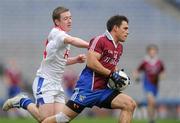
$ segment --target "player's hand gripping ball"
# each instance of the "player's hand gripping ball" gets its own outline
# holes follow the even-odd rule
[[[122,91],[128,87],[129,84],[130,86],[130,79],[127,74],[123,71],[117,71],[115,72],[114,72],[110,75],[107,86],[112,89],[120,91]]]

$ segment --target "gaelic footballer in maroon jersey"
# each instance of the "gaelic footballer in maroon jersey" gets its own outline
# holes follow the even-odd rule
[[[160,59],[156,58],[152,60],[147,56],[145,58],[140,65],[138,69],[138,71],[144,71],[144,76],[147,76],[144,78],[147,78],[151,84],[155,85],[156,86],[158,85],[159,77],[160,73],[164,71],[164,67],[163,63]]]
[[[123,47],[121,43],[115,44],[112,38],[111,37],[110,33],[107,30],[104,35],[99,36],[92,40],[90,42],[89,50],[91,50],[99,53],[100,55],[101,53],[101,57],[99,61],[104,67],[110,69],[108,70],[114,71],[116,66],[119,61],[120,56],[121,56],[123,51]],[[106,87],[108,80],[108,78],[99,74],[96,72],[94,72],[93,81],[92,89],[94,90],[98,89],[102,89]]]
[[[155,96],[157,95],[158,91],[158,84],[160,80],[164,75],[165,68],[163,63],[162,60],[159,59],[157,53],[158,53],[158,49],[156,45],[152,44],[147,47],[147,54],[143,60],[140,64],[137,69],[137,71],[135,71],[135,78],[138,78],[139,74],[138,76],[139,73],[143,73],[143,86],[144,90],[146,93],[150,93],[154,95]]]
[[[147,47],[147,54],[144,59],[140,64],[137,69],[134,73],[134,76],[136,80],[141,80],[137,78],[139,78],[139,74],[142,73],[143,73],[143,87],[147,100],[147,111],[148,115],[149,123],[153,123],[155,122],[156,98],[156,97],[158,93],[158,88],[159,82],[163,77],[164,79],[164,73],[165,69],[163,63],[158,57],[158,47],[156,45],[152,44]]]

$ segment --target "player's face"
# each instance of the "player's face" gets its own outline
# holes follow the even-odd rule
[[[58,26],[63,30],[66,32],[69,32],[71,30],[72,26],[72,17],[70,11],[66,11],[68,12],[61,13],[61,15],[59,21],[59,25]]]
[[[117,36],[119,41],[124,42],[126,40],[129,33],[128,27],[128,23],[126,21],[122,21],[122,24],[118,27],[117,32]]]
[[[149,49],[148,53],[150,57],[154,58],[157,54],[157,50],[154,48],[150,48],[152,49]]]

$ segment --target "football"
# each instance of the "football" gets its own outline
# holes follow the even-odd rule
[[[116,83],[111,79],[108,80],[108,82],[107,86],[112,89],[120,91],[122,91],[128,87],[129,84],[130,86],[130,79],[127,74],[123,71],[118,71],[118,74],[122,77],[126,78],[126,81],[125,79],[124,84]]]

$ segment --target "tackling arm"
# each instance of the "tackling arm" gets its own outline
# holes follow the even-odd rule
[[[69,65],[77,63],[84,63],[86,59],[86,55],[85,54],[81,54],[75,57],[73,57],[67,58],[67,62],[66,65]]]
[[[88,48],[89,44],[89,43],[81,39],[76,37],[69,36],[65,38],[64,41],[65,44],[70,44],[77,47],[82,48]]]

